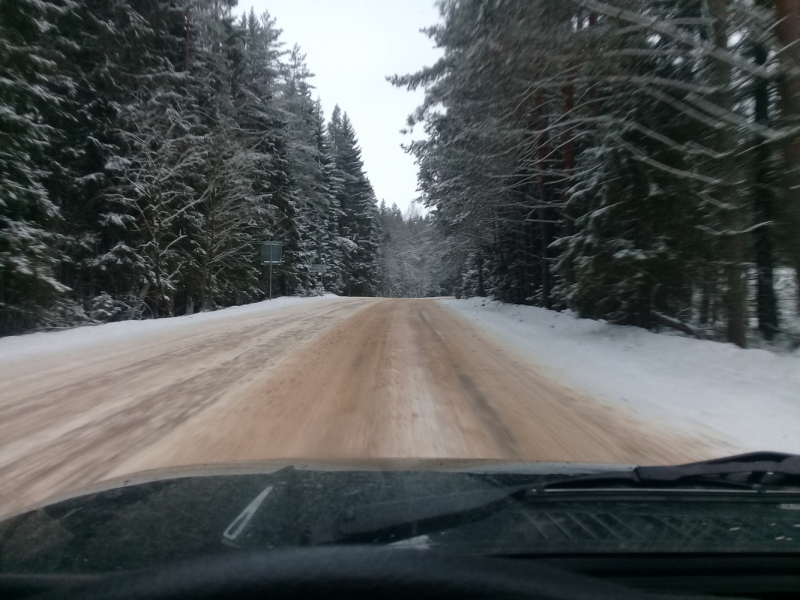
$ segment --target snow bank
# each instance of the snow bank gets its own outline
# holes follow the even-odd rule
[[[49,355],[70,352],[114,342],[125,342],[156,333],[176,330],[197,324],[283,309],[300,304],[308,304],[338,298],[335,294],[327,294],[323,296],[308,298],[286,297],[213,311],[178,317],[146,320],[135,320],[84,326],[59,331],[41,332],[0,338],[0,363],[6,364],[38,358],[45,354]]]
[[[444,300],[440,301],[525,352],[559,379],[602,399],[693,433],[708,434],[731,444],[733,451],[769,450],[800,453],[800,351],[784,354],[757,349],[743,350],[732,345],[652,333],[635,327],[622,327],[534,307],[510,305],[475,298],[467,300]]]

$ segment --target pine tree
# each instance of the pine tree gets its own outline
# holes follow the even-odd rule
[[[773,339],[779,330],[779,317],[774,282],[776,251],[774,223],[777,219],[775,198],[776,166],[771,145],[754,135],[752,141],[753,147],[752,204],[755,223],[769,224],[758,228],[753,233],[753,241],[757,274],[756,311],[758,316],[759,328],[767,341]],[[771,82],[765,78],[758,78],[753,85],[753,118],[755,122],[768,127],[773,125],[771,92]],[[749,42],[754,63],[759,66],[767,65],[770,41],[769,28],[755,26],[751,28]],[[762,9],[768,8],[769,0],[762,0],[759,4]],[[758,21],[767,25],[769,20],[762,18],[767,11],[762,12]]]
[[[428,297],[453,293],[452,270],[445,252],[445,246],[431,216],[422,216],[413,204],[405,218],[395,203],[389,209],[382,200],[379,210],[381,225],[380,268],[380,295],[392,297]]]
[[[47,105],[60,102],[50,91],[52,78],[57,78],[55,57],[48,51],[48,31],[56,6],[31,0],[1,0],[0,5],[0,335],[16,332],[34,325],[58,293],[67,290],[55,280],[53,269],[55,261],[51,251],[54,239],[52,226],[59,216],[59,211],[50,198],[44,185],[46,156],[57,140],[57,132],[41,121],[41,114]]]
[[[409,126],[423,125],[428,138],[407,145],[419,162],[419,186],[463,272],[464,293],[488,294],[501,300],[575,309],[583,315],[651,328],[675,327],[691,334],[719,336],[740,345],[747,344],[747,312],[756,297],[763,331],[777,329],[771,261],[794,262],[793,215],[797,111],[792,108],[797,77],[792,45],[799,21],[790,2],[726,0],[699,3],[655,0],[631,4],[596,0],[508,2],[465,0],[441,3],[442,22],[427,31],[445,53],[439,62],[414,74],[390,78],[395,85],[426,90],[425,102],[409,118]],[[781,195],[772,182],[777,144],[783,145],[786,174]],[[773,87],[783,95],[783,121],[764,114]],[[745,278],[755,261],[759,274],[751,291]],[[750,51],[756,39],[762,54]]]
[[[37,2],[27,0],[0,4],[0,80],[0,318],[0,333],[89,321],[166,316],[259,300],[266,295],[266,272],[259,260],[259,243],[267,239],[284,242],[284,261],[276,273],[278,293],[309,293],[318,281],[309,271],[312,263],[328,264],[325,286],[336,293],[372,294],[376,285],[377,211],[351,124],[337,115],[335,128],[325,125],[319,102],[312,99],[311,76],[299,51],[285,52],[275,20],[267,14],[233,19],[234,0]]]
[[[60,51],[59,71],[68,75],[74,84],[58,86],[65,99],[60,105],[51,104],[43,117],[62,133],[61,142],[51,154],[47,185],[49,192],[63,213],[58,250],[61,256],[59,278],[72,289],[71,298],[91,313],[96,298],[112,296],[118,304],[117,312],[128,317],[140,314],[142,297],[146,294],[134,256],[111,251],[126,239],[118,225],[104,218],[120,208],[112,199],[120,180],[119,166],[127,162],[129,152],[137,152],[127,142],[125,132],[135,133],[141,114],[156,93],[166,98],[164,91],[180,89],[179,76],[173,65],[180,63],[182,40],[175,32],[183,25],[183,12],[166,2],[132,4],[122,0],[71,3],[59,16],[54,27],[58,34],[54,44]]]
[[[310,265],[321,262],[327,231],[327,217],[332,199],[319,156],[320,148],[316,135],[321,125],[318,109],[311,97],[311,88],[309,80],[313,75],[309,72],[299,47],[295,46],[290,53],[285,76],[286,81],[283,105],[288,115],[287,157],[290,182],[293,189],[297,216],[295,221],[298,238],[296,245],[296,280],[305,290],[316,285],[315,276],[310,273]]]
[[[262,294],[262,278],[257,260],[257,250],[268,212],[267,200],[273,175],[273,141],[264,133],[272,127],[269,105],[271,99],[269,86],[276,74],[268,68],[270,62],[261,62],[262,68],[254,74],[253,62],[270,59],[271,32],[261,23],[251,21],[252,28],[246,32],[235,26],[231,11],[232,4],[214,2],[192,12],[187,79],[190,104],[186,111],[194,126],[194,168],[185,174],[187,185],[194,190],[193,204],[196,208],[188,214],[186,225],[186,254],[190,266],[186,275],[188,294],[199,297],[202,310],[253,300]],[[243,44],[250,50],[246,55],[242,51]]]
[[[792,134],[783,136],[782,142],[784,159],[782,167],[784,172],[782,207],[779,212],[785,224],[784,235],[787,240],[785,245],[795,272],[797,295],[797,312],[800,313],[800,227],[800,136],[795,133],[800,122],[800,36],[800,3],[796,0],[773,0],[774,26],[779,42],[779,52],[775,52],[781,65],[780,90],[783,126],[792,130]]]
[[[339,235],[344,258],[345,282],[345,294],[349,296],[374,295],[378,277],[376,259],[378,243],[379,225],[376,201],[372,187],[364,171],[360,148],[352,125],[348,117],[336,106],[332,114],[329,129],[336,169],[334,175],[342,184],[337,196],[341,213],[339,219]]]
[[[192,152],[191,124],[183,118],[182,97],[166,92],[138,102],[132,115],[131,130],[122,132],[126,153],[126,157],[108,162],[108,170],[116,175],[117,184],[108,191],[112,210],[103,217],[108,227],[116,231],[119,242],[98,260],[109,266],[126,264],[132,292],[127,301],[132,315],[171,316],[174,312],[174,295],[180,284],[180,272],[187,260],[180,251],[185,236],[179,226],[196,205],[192,189],[186,185],[183,174],[198,164],[198,156]]]
[[[339,219],[342,215],[337,198],[343,182],[335,177],[335,164],[332,147],[325,124],[321,104],[318,100],[314,106],[314,139],[316,150],[316,159],[319,167],[320,217],[316,233],[317,243],[317,258],[320,263],[329,266],[324,278],[325,289],[338,294],[344,293],[344,254],[339,239]]]
[[[342,254],[341,249],[336,243],[337,234],[335,230],[338,218],[333,179],[333,163],[320,103],[312,100],[309,79],[314,76],[308,71],[299,48],[295,47],[289,56],[286,99],[291,118],[289,125],[289,137],[290,171],[301,207],[298,217],[298,227],[301,231],[305,265],[314,263],[327,265],[328,269],[323,279],[327,289],[340,292],[344,289],[341,270]],[[306,275],[310,281],[317,276]]]

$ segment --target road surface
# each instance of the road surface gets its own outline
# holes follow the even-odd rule
[[[84,347],[68,354],[45,352],[35,360],[0,364],[0,516],[55,495],[105,479],[147,469],[194,464],[282,458],[318,459],[379,458],[488,458],[554,461],[669,463],[707,457],[707,443],[639,419],[552,379],[522,354],[516,353],[435,300],[333,299],[221,318],[175,329]]]

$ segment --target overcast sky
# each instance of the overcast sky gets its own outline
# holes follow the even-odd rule
[[[336,103],[348,114],[355,128],[361,145],[365,167],[378,199],[385,199],[388,204],[396,203],[405,212],[416,196],[416,167],[412,158],[399,147],[411,139],[398,132],[404,127],[406,118],[422,101],[423,93],[393,87],[384,79],[387,75],[411,73],[434,63],[440,55],[429,38],[418,31],[437,22],[439,13],[431,0],[239,0],[238,11],[249,11],[251,5],[259,16],[266,10],[276,19],[278,27],[283,30],[282,39],[288,50],[297,42],[305,54],[309,69],[316,75],[312,80],[328,118]],[[422,134],[415,130],[415,138]]]

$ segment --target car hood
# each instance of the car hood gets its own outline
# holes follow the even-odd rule
[[[225,463],[210,463],[172,466],[141,471],[105,479],[95,483],[58,494],[9,514],[0,514],[0,521],[19,514],[77,497],[154,481],[195,477],[270,474],[288,467],[298,470],[340,472],[361,471],[417,472],[430,471],[435,472],[541,474],[558,474],[566,476],[635,469],[636,465],[621,463],[563,462],[534,462],[500,459],[412,458],[340,458],[336,459],[279,459]]]
[[[560,463],[532,463],[486,460],[424,460],[271,461],[156,470],[108,481],[37,506],[0,523],[0,573],[98,573],[140,568],[223,553],[314,544],[325,536],[316,535],[376,506],[417,506],[427,498],[438,499],[541,484],[567,476],[633,469],[631,465]],[[545,505],[521,501],[503,510],[479,512],[435,530],[410,528],[402,535],[381,538],[381,544],[442,549],[464,553],[643,552],[685,551],[687,547],[705,551],[732,551],[736,540],[746,533],[750,550],[797,552],[800,512],[778,502],[758,510],[726,500],[724,506],[714,502],[680,502],[642,493],[637,501],[603,501],[590,497]]]

